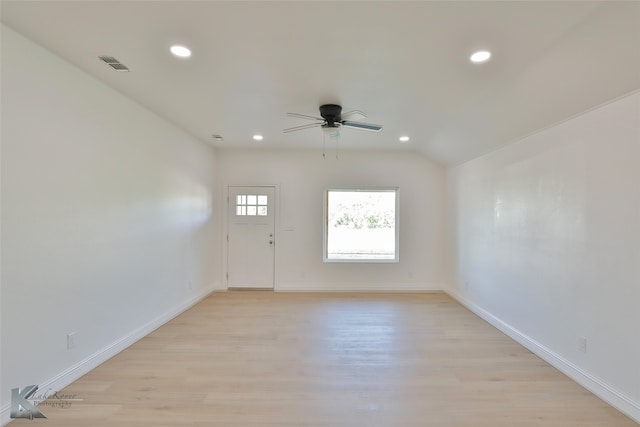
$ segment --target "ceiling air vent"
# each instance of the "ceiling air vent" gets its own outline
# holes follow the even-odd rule
[[[100,61],[101,60],[111,67],[117,71],[122,72],[126,72],[130,71],[128,67],[121,63],[115,58],[110,56],[99,56]]]

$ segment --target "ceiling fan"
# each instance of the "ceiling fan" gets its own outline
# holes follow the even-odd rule
[[[360,111],[354,110],[342,115],[342,106],[334,104],[324,104],[319,107],[320,117],[311,116],[297,113],[287,113],[287,116],[292,117],[301,118],[314,121],[315,122],[285,129],[282,132],[287,133],[314,127],[320,127],[327,131],[337,130],[341,127],[365,130],[379,132],[383,129],[381,125],[372,124],[348,120],[353,117],[359,118],[367,116]]]

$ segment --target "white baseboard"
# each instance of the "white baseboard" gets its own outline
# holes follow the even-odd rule
[[[274,291],[280,292],[380,292],[384,293],[397,292],[429,292],[442,291],[442,285],[433,283],[381,283],[361,282],[363,283],[354,282],[350,283],[346,282],[284,282],[276,284]]]
[[[222,291],[226,291],[227,289],[226,284],[221,281],[215,281],[211,289],[215,292]]]
[[[587,372],[540,343],[521,332],[467,299],[461,293],[446,287],[443,291],[483,319],[553,366],[579,384],[635,421],[640,423],[640,403],[609,385],[604,381]]]
[[[195,296],[159,316],[138,328],[122,338],[105,347],[46,381],[39,384],[38,388],[44,392],[48,390],[50,394],[59,391],[122,351],[190,308],[208,296],[216,290],[214,286],[210,286]],[[0,425],[4,426],[13,420],[10,417],[10,401],[0,409]]]

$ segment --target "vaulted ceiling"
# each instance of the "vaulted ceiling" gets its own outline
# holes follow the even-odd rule
[[[287,111],[316,116],[322,103],[339,103],[347,110],[362,110],[369,116],[361,121],[385,125],[381,133],[342,128],[339,142],[344,149],[416,150],[446,165],[457,164],[496,149],[531,133],[640,88],[640,2],[499,1],[439,2],[300,1],[296,2],[248,1],[5,1],[1,3],[2,22],[200,139],[219,147],[321,148],[324,134],[317,128],[284,134],[281,129],[307,123],[302,119],[285,116]],[[119,73],[97,59],[101,55],[114,56],[131,70]],[[177,59],[168,50],[172,44],[184,44],[193,50],[190,59]],[[480,48],[492,51],[491,61],[472,65],[469,55]],[[258,143],[251,138],[257,132],[265,137]],[[410,142],[398,142],[400,135],[409,135]],[[224,141],[212,141],[212,134],[222,135]]]

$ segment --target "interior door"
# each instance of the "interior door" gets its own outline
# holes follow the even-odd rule
[[[253,288],[274,289],[275,226],[275,187],[263,187],[229,186],[228,193],[228,228],[227,287],[232,288]]]

